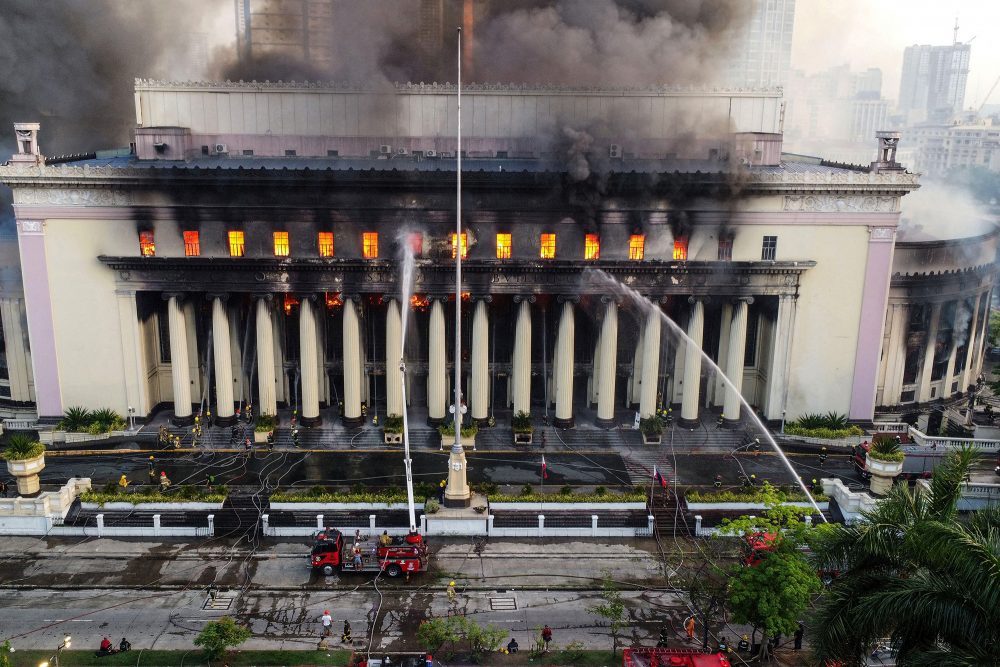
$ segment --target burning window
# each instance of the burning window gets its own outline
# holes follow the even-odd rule
[[[421,257],[423,252],[423,234],[419,232],[414,232],[409,235],[409,242],[411,251],[414,257]]]
[[[598,234],[585,234],[585,247],[584,260],[597,260],[600,256],[600,242]]]
[[[140,256],[149,257],[155,256],[155,252],[154,231],[141,231],[139,235]]]
[[[289,233],[284,231],[280,232],[274,232],[273,234],[274,256],[287,257],[289,254]]]
[[[334,257],[334,238],[332,232],[318,232],[318,245],[319,255],[322,257]]]
[[[366,259],[378,259],[378,232],[363,232],[363,257]]]
[[[688,237],[678,237],[674,240],[673,255],[673,260],[683,261],[688,259]]]
[[[245,240],[243,231],[229,231],[228,234],[230,257],[242,257],[245,253]]]
[[[718,261],[732,261],[733,239],[731,238],[723,238],[725,237],[719,239],[718,246]]]
[[[200,239],[198,231],[184,231],[183,234],[184,247],[186,256],[200,256]]]
[[[765,261],[774,261],[776,258],[776,254],[777,236],[763,236],[761,259]]]
[[[644,250],[645,234],[632,234],[629,239],[629,260],[644,260]]]
[[[462,232],[460,241],[461,249],[461,257],[464,261],[467,257],[468,250],[467,245],[467,234]],[[456,233],[451,233],[452,259],[456,259]]]
[[[556,243],[556,234],[552,233],[546,233],[540,235],[540,257],[543,259],[552,259],[555,257]]]
[[[496,255],[497,259],[511,259],[512,241],[512,235],[508,233],[498,233],[496,236]]]

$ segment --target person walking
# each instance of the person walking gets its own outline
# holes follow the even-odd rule
[[[457,594],[454,581],[450,581],[446,591],[449,607],[448,615],[457,614],[457,609],[458,605]]]
[[[550,643],[552,639],[552,629],[546,624],[543,628],[541,633],[542,639],[544,646],[543,652],[548,654]]]
[[[8,485],[6,481],[0,481],[0,497],[6,498],[8,493]]]
[[[155,457],[151,454],[148,459],[148,475],[151,482],[155,482],[156,477],[155,468]]]
[[[691,615],[685,620],[684,625],[687,637],[687,641],[691,642],[695,640],[695,631],[696,627],[694,615]]]
[[[323,614],[321,617],[321,621],[323,629],[323,636],[325,637],[330,636],[332,629],[332,617],[329,610],[324,610]]]
[[[822,446],[819,455],[819,463],[821,467],[824,465],[827,459],[827,448],[824,446]]]
[[[439,484],[438,499],[439,504],[443,504],[446,487],[447,483],[446,480],[442,480]]]
[[[124,491],[128,488],[130,482],[127,478],[126,474],[122,473],[120,477],[118,484],[120,488]]]
[[[344,624],[341,642],[349,644],[352,643],[352,630],[351,625],[349,620],[345,619]]]

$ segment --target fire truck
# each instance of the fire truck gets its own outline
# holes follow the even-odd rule
[[[731,663],[723,653],[704,653],[690,649],[654,648],[641,648],[624,648],[623,653],[623,667],[731,667]]]
[[[404,537],[393,537],[389,545],[383,545],[376,536],[361,536],[361,539],[345,540],[343,533],[335,528],[328,528],[314,535],[314,541],[310,554],[310,563],[312,568],[328,576],[338,571],[345,572],[384,572],[387,576],[395,578],[405,574],[426,571],[428,560],[428,549],[420,534],[412,533]],[[355,553],[360,556],[360,565],[356,564]]]
[[[906,455],[903,462],[903,470],[899,478],[906,480],[928,479],[933,476],[933,471],[944,459],[949,450],[942,449],[933,449],[921,447],[904,446]],[[867,480],[871,476],[866,467],[867,454],[871,447],[871,443],[867,441],[853,447],[853,462],[856,469],[863,478]]]

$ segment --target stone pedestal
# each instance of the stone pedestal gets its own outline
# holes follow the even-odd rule
[[[447,483],[444,498],[444,506],[449,508],[468,507],[471,502],[471,490],[467,482],[467,466],[464,448],[457,449],[453,447],[449,457]]]
[[[883,461],[872,459],[869,455],[866,459],[865,469],[871,474],[871,481],[870,485],[872,493],[879,495],[884,495],[888,494],[892,487],[895,478],[900,475],[903,469],[903,461],[893,462]]]
[[[33,458],[21,460],[7,460],[7,466],[8,472],[17,479],[18,495],[25,496],[32,495],[38,493],[40,489],[39,474],[45,467],[44,454]]]

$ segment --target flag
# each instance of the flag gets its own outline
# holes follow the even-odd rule
[[[542,479],[544,480],[548,478],[547,469],[547,465],[543,454],[541,462]]]
[[[653,479],[659,483],[664,489],[667,489],[667,482],[665,479],[657,469],[654,464],[653,475]]]

